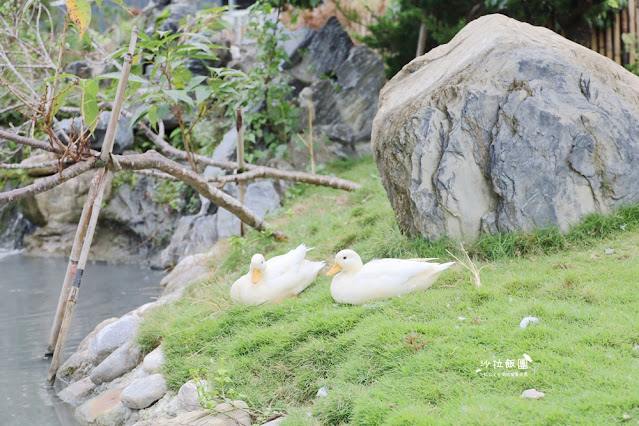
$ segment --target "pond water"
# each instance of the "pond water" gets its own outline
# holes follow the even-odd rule
[[[0,251],[0,425],[76,425],[73,415],[73,408],[59,400],[53,390],[44,386],[49,367],[50,360],[43,357],[67,264],[67,258],[36,258],[13,252]],[[155,300],[160,292],[159,284],[160,278],[159,272],[141,268],[134,265],[114,265],[101,262],[90,262],[85,269],[81,289],[64,351],[63,362],[73,353],[82,339],[103,319],[122,315],[145,303]]]

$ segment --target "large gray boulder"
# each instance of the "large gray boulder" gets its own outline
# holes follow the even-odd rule
[[[176,229],[172,236],[169,245],[161,252],[161,264],[165,267],[175,265],[182,258],[189,255],[200,253],[207,250],[216,242],[218,237],[216,225],[217,218],[214,214],[202,216],[198,215],[186,216],[180,218]]]
[[[527,230],[554,224],[564,230],[590,212],[608,212],[618,205],[639,202],[639,79],[612,61],[545,28],[534,27],[500,15],[489,15],[471,22],[446,45],[442,45],[408,64],[383,89],[373,127],[372,147],[383,182],[401,228],[412,235],[420,235],[432,239],[444,236],[475,238],[483,231],[488,233]]]

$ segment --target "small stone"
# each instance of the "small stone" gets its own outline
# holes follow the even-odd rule
[[[91,381],[96,384],[100,384],[105,382],[109,382],[127,373],[136,367],[139,363],[141,359],[141,353],[138,346],[130,343],[127,343],[111,354],[103,361],[91,372],[90,377]]]
[[[622,417],[625,420],[630,420],[631,418],[631,416],[629,414],[625,413],[624,413]]]
[[[182,408],[188,411],[198,411],[202,409],[199,400],[197,385],[193,380],[190,380],[181,386],[178,392],[178,398],[180,402]],[[206,382],[200,381],[200,386],[207,386]]]
[[[610,255],[614,253],[614,249],[607,248],[604,250],[605,254]]]
[[[83,400],[87,398],[96,386],[90,379],[88,376],[83,379],[75,382],[68,386],[60,392],[58,393],[58,397],[65,402],[69,404],[74,406],[78,406]]]
[[[145,356],[143,362],[143,366],[144,370],[151,374],[158,373],[165,361],[164,352],[163,354],[162,346],[158,346],[157,348]]]
[[[513,298],[511,297],[510,296],[508,300],[510,304],[511,303],[513,302]]]
[[[536,400],[541,398],[545,396],[544,392],[540,392],[535,389],[528,389],[523,392],[520,397],[523,398],[536,399]]]
[[[633,350],[639,350],[639,344],[635,344],[633,348]]]
[[[319,389],[316,395],[316,397],[324,397],[328,396],[328,391],[326,387],[323,387]]]
[[[129,315],[121,318],[115,322],[106,326],[90,341],[88,349],[89,351],[89,360],[95,365],[99,364],[118,348],[135,336],[142,320],[138,315]]]
[[[521,322],[520,323],[520,328],[522,329],[526,329],[529,324],[534,324],[539,323],[539,319],[536,317],[529,316],[524,318],[523,318]]]
[[[445,307],[450,309],[451,307],[450,303],[448,303],[445,305],[447,306]]]
[[[164,396],[168,390],[166,381],[161,374],[153,374],[153,375],[136,380],[126,387],[122,393],[120,399],[124,406],[134,409],[142,409],[146,408]]]
[[[458,320],[462,321],[466,319],[466,317],[461,316],[457,318],[459,319]]]
[[[626,225],[620,225],[620,229],[623,230],[627,229],[626,228]]]

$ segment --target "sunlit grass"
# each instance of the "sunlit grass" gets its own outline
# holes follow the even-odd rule
[[[141,329],[140,341],[147,350],[163,341],[167,362],[163,370],[173,390],[191,378],[192,370],[226,368],[233,384],[255,410],[276,406],[288,412],[286,424],[408,425],[413,424],[602,424],[622,422],[624,414],[631,415],[633,424],[639,417],[639,350],[633,349],[639,342],[639,293],[638,284],[639,207],[627,207],[610,216],[592,215],[565,234],[552,230],[486,237],[466,247],[482,269],[482,288],[475,287],[467,270],[457,266],[445,272],[435,286],[427,291],[365,306],[336,305],[329,294],[330,278],[320,274],[315,283],[295,300],[257,307],[234,306],[228,299],[229,285],[247,270],[251,254],[260,251],[268,257],[288,251],[302,242],[316,248],[308,254],[310,259],[332,261],[336,251],[348,247],[357,250],[365,262],[375,257],[438,257],[449,260],[446,250],[456,252],[458,243],[446,240],[435,242],[407,238],[399,231],[371,158],[333,166],[335,174],[364,183],[364,189],[351,193],[305,186],[286,202],[282,212],[272,221],[290,237],[288,242],[276,242],[255,232],[234,243],[233,248],[208,281],[192,285],[182,301],[153,311]],[[481,362],[521,358],[525,352],[534,360],[527,370],[482,368]],[[547,394],[541,401],[521,400],[521,392],[532,387]],[[527,372],[527,377],[481,376],[486,372]],[[522,330],[518,323],[526,316],[538,316],[541,322]],[[327,398],[314,396],[321,387],[329,389]],[[603,254],[605,247],[615,249],[612,255]]]

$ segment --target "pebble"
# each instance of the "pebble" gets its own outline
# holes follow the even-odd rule
[[[316,397],[324,397],[328,396],[328,391],[326,387],[323,387],[319,389],[316,395]]]
[[[520,328],[522,329],[526,329],[529,324],[535,324],[539,323],[539,319],[536,317],[529,316],[524,318],[523,318],[521,322],[520,323]]]
[[[466,319],[466,317],[461,316],[457,318],[459,319],[458,320],[462,321]]]
[[[604,250],[605,254],[610,255],[614,253],[614,249],[607,248]]]
[[[540,392],[535,389],[528,389],[523,392],[520,397],[523,398],[536,399],[536,400],[541,398],[545,396],[544,392]]]

